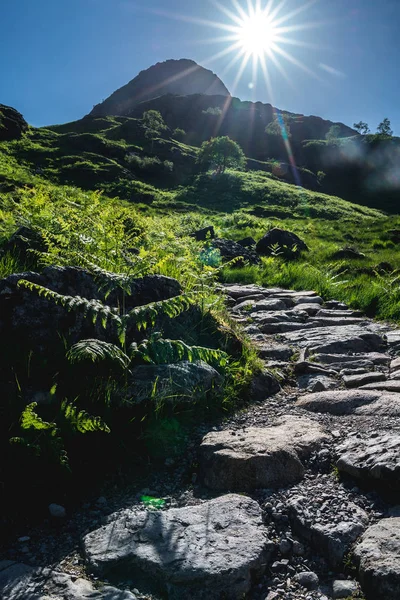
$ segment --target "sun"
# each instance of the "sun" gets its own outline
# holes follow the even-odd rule
[[[274,92],[271,75],[275,69],[293,87],[292,79],[286,70],[285,63],[290,63],[310,76],[319,79],[316,73],[299,59],[299,53],[296,48],[308,48],[319,51],[319,47],[307,36],[297,40],[295,34],[320,26],[322,24],[305,17],[309,9],[320,0],[297,0],[294,8],[287,10],[288,0],[207,0],[212,7],[221,13],[221,19],[211,20],[157,10],[157,14],[171,18],[198,24],[208,31],[219,30],[223,35],[213,35],[196,43],[222,44],[222,49],[199,61],[204,66],[230,57],[219,75],[223,78],[230,71],[235,73],[234,80],[230,87],[232,95],[243,76],[249,77],[248,63],[252,62],[251,80],[248,84],[249,89],[256,89],[258,75],[264,79],[270,101],[273,101]]]
[[[277,31],[273,23],[262,11],[258,10],[254,15],[248,16],[244,19],[242,24],[239,28],[238,35],[238,40],[246,53],[260,58],[264,54],[270,53],[278,36]]]

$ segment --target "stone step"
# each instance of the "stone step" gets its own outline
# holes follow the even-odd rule
[[[202,476],[206,486],[212,489],[219,490],[250,491],[258,488],[281,487],[299,481],[304,474],[303,460],[329,440],[330,436],[319,424],[304,417],[287,416],[281,418],[275,426],[258,428],[253,427],[242,430],[223,430],[209,433],[203,438],[199,453]]]
[[[337,464],[339,471],[343,472],[359,480],[365,481],[369,481],[373,480],[382,485],[389,485],[395,489],[400,490],[400,433],[369,433],[368,435],[364,434],[356,435],[349,438],[337,448],[338,457]]]
[[[195,505],[161,511],[151,511],[137,507],[117,513],[108,524],[86,535],[83,539],[83,546],[88,568],[99,577],[103,578],[137,582],[141,589],[165,598],[176,600],[187,598],[193,600],[218,600],[223,596],[234,599],[245,597],[256,578],[262,576],[271,557],[275,545],[268,539],[266,528],[263,524],[261,509],[257,502],[245,496],[231,494]]]
[[[370,361],[377,365],[381,365],[388,366],[391,360],[389,355],[375,352],[370,353],[358,354],[325,354],[327,353],[315,354],[313,357],[317,362],[325,364],[338,363],[336,362],[344,363],[348,363],[357,361],[361,360]]]
[[[296,406],[300,407],[313,412],[322,413],[327,413],[335,415],[371,415],[400,416],[400,394],[391,392],[360,389],[355,390],[337,390],[323,391],[319,393],[305,395],[299,398],[296,402]]]
[[[374,524],[365,531],[354,550],[354,557],[359,569],[359,575],[363,590],[368,598],[379,600],[398,600],[400,587],[400,518],[393,517],[383,519]]]
[[[342,378],[345,385],[348,388],[362,387],[368,384],[379,382],[386,381],[386,375],[381,372],[374,371],[370,372],[365,372],[357,374],[351,375],[346,375]]]
[[[370,383],[363,386],[359,389],[366,390],[387,391],[391,392],[400,393],[400,380],[392,379],[393,380],[381,381],[383,382]]]
[[[366,325],[331,326],[322,328],[314,328],[282,333],[281,337],[286,343],[303,348],[308,347],[310,351],[315,354],[343,354],[347,352],[355,352],[360,353],[381,351],[386,345],[385,341],[379,333],[381,326],[370,323]]]
[[[368,526],[368,516],[365,511],[349,500],[347,494],[338,486],[326,477],[322,480],[316,480],[309,482],[306,490],[303,485],[299,490],[293,489],[288,500],[289,516],[293,532],[310,543],[316,552],[325,556],[331,566],[340,567],[344,556],[352,544]]]

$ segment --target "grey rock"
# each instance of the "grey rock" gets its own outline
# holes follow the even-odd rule
[[[202,399],[208,392],[217,392],[222,382],[222,376],[211,366],[201,361],[195,362],[182,361],[174,364],[156,365],[140,365],[131,370],[131,382],[126,393],[131,402],[139,403],[149,399],[155,392],[157,400],[169,403],[182,402],[192,403]]]
[[[390,362],[390,356],[386,354],[374,352],[369,353],[359,354],[350,355],[346,354],[328,354],[322,353],[314,355],[314,358],[317,362],[325,364],[339,363],[342,364],[349,364],[353,362],[364,361],[372,362],[373,364],[387,366]]]
[[[297,400],[296,405],[300,407],[313,412],[334,414],[335,415],[346,415],[350,414],[361,415],[379,415],[400,416],[400,394],[361,389],[355,390],[333,390],[311,394],[304,395]]]
[[[125,510],[111,523],[85,536],[83,540],[84,551],[89,567],[101,577],[118,577],[141,581],[143,587],[172,600],[188,598],[195,600],[218,600],[223,592],[230,598],[240,598],[248,592],[252,583],[252,578],[263,573],[270,559],[274,544],[268,540],[259,505],[248,497],[236,495],[226,495],[199,505],[161,511]]]
[[[379,372],[369,372],[367,373],[363,373],[351,375],[346,375],[343,377],[343,381],[348,388],[361,387],[370,383],[380,382],[386,380],[386,374]]]
[[[295,234],[291,232],[277,228],[273,228],[258,241],[256,248],[257,253],[264,255],[268,255],[272,254],[272,247],[278,244],[280,252],[290,255],[298,255],[303,251],[307,251],[308,249],[307,245]]]
[[[290,344],[297,344],[300,348],[308,347],[310,351],[316,354],[341,354],[347,352],[357,352],[361,353],[378,351],[385,347],[385,342],[379,332],[381,326],[371,323],[366,326],[355,325],[339,326],[334,326],[308,329],[286,333],[282,333],[281,337]]]
[[[2,600],[136,600],[136,596],[131,592],[118,589],[110,586],[106,586],[96,589],[91,582],[85,579],[73,577],[55,570],[35,568],[23,564],[7,561],[9,565],[0,565],[0,592]]]
[[[332,587],[332,597],[335,599],[347,599],[353,595],[358,589],[358,585],[357,582],[350,580],[334,580]]]
[[[394,487],[398,488],[400,483],[400,434],[392,433],[384,433],[378,435],[358,436],[352,437],[345,441],[342,445],[338,447],[338,457],[337,466],[339,470],[359,479],[366,479],[378,481],[382,484],[388,484]]]
[[[282,538],[279,544],[279,551],[284,555],[290,554],[290,553],[292,550],[292,542],[286,538]]]
[[[364,360],[355,360],[353,361],[340,362],[334,363],[330,363],[330,368],[331,368],[339,372],[361,369],[364,372],[368,371],[372,372],[374,370],[375,366],[372,361]]]
[[[395,371],[399,369],[400,369],[400,357],[396,357],[398,358],[393,359],[390,364],[390,369],[391,371]]]
[[[306,390],[310,392],[319,392],[331,389],[337,386],[337,381],[325,375],[319,374],[305,374],[297,378],[298,385],[300,390]]]
[[[315,295],[317,296],[300,296],[296,298],[296,303],[297,305],[302,304],[315,304],[322,305],[323,303],[323,299],[319,296]]]
[[[379,382],[366,384],[360,389],[367,390],[384,391],[398,393],[400,392],[400,380],[394,379],[390,380],[384,381]]]
[[[298,582],[300,585],[308,590],[314,590],[318,588],[319,583],[319,579],[317,574],[311,571],[304,571],[295,575],[294,580]]]
[[[400,587],[400,518],[390,518],[381,520],[367,529],[354,549],[354,555],[359,567],[359,577],[362,588],[368,600],[398,600]]]
[[[233,284],[229,285],[225,285],[222,289],[228,294],[235,299],[244,298],[250,296],[262,294],[263,296],[268,295],[268,290],[260,286],[256,285],[242,285]]]
[[[256,346],[259,352],[260,358],[265,359],[270,359],[283,361],[285,362],[290,360],[293,354],[293,349],[288,346],[280,345],[274,345],[265,343]]]
[[[295,496],[289,500],[288,506],[290,519],[293,531],[311,544],[316,551],[326,557],[330,565],[337,567],[341,562],[350,545],[355,541],[364,530],[368,523],[368,516],[364,511],[354,504],[336,499],[334,505],[330,507],[330,501],[326,502],[315,496],[311,488],[307,495]],[[339,519],[332,519],[332,512],[336,515],[340,514]]]
[[[48,506],[50,515],[54,518],[65,518],[66,516],[66,510],[63,506],[53,503]]]
[[[253,376],[249,391],[250,397],[253,401],[260,401],[265,399],[279,392],[281,388],[279,382],[273,374],[266,370],[265,370],[260,373]]]
[[[205,485],[211,489],[245,491],[260,488],[281,487],[301,480],[304,474],[304,467],[301,461],[320,448],[322,443],[327,441],[331,438],[320,425],[306,418],[287,416],[281,418],[274,427],[256,428],[252,427],[241,431],[226,430],[211,432],[204,437],[200,449],[200,461]]]

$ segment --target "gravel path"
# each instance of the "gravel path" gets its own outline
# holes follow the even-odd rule
[[[258,347],[268,373],[252,384],[257,402],[214,427],[202,425],[193,434],[183,461],[167,460],[164,468],[149,475],[141,473],[121,491],[119,487],[104,488],[104,495],[81,507],[71,518],[51,519],[32,531],[21,531],[14,544],[5,551],[4,559],[36,567],[48,566],[71,576],[73,581],[82,577],[95,583],[109,579],[131,598],[213,598],[265,600],[327,600],[337,598],[366,598],[370,600],[395,600],[400,598],[400,552],[390,544],[390,536],[397,530],[400,512],[396,507],[400,485],[400,359],[400,332],[388,325],[376,323],[338,302],[325,302],[313,292],[299,292],[250,286],[225,286],[232,317],[243,325],[248,335]],[[243,544],[253,548],[252,563],[222,550],[218,533],[212,547],[205,545],[207,560],[200,561],[197,548],[195,566],[172,567],[162,554],[153,538],[149,541],[147,525],[138,525],[143,494],[165,499],[165,518],[170,526],[189,514],[213,509],[211,520],[221,523],[220,506],[226,501],[230,514],[239,502],[242,522],[267,540],[263,551],[243,534]],[[128,559],[134,572],[152,572],[160,581],[160,590],[149,593],[147,582],[141,587],[139,578],[125,571],[116,578],[113,563],[121,553],[117,545],[114,558],[97,559],[108,568],[92,577],[99,545],[110,541],[108,530],[128,517],[143,539],[130,543]],[[192,522],[175,544],[193,549],[194,537],[202,549],[202,534]],[[1,579],[10,566],[0,562],[0,586],[5,586],[5,600],[24,599]],[[87,598],[64,585],[64,593],[55,583],[52,598]],[[368,536],[379,539],[379,560],[370,562]],[[203,587],[187,580],[192,569],[203,569]],[[214,569],[231,560],[231,586],[225,582],[226,573]],[[237,532],[237,525],[231,521],[214,527]],[[240,502],[244,491],[249,500],[247,505]],[[254,511],[261,507],[262,525]],[[108,598],[104,591],[97,597]]]

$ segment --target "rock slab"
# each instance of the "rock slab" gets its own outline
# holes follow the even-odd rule
[[[253,427],[243,430],[227,430],[211,432],[204,437],[200,449],[200,462],[205,485],[211,489],[224,490],[247,491],[260,488],[281,487],[294,483],[302,479],[304,472],[303,460],[329,440],[330,436],[318,423],[302,417],[287,416],[279,420],[276,426],[260,428]]]
[[[364,592],[368,600],[398,600],[400,592],[400,518],[389,518],[381,520],[367,529],[354,549],[354,555],[359,567],[359,577]]]
[[[392,433],[384,433],[363,437],[353,436],[338,448],[339,458],[337,462],[337,466],[339,470],[359,479],[377,480],[381,483],[400,488],[400,434]]]
[[[103,586],[97,590],[89,580],[81,578],[72,577],[64,573],[51,570],[34,568],[27,565],[10,561],[0,561],[0,596],[2,600],[136,600],[136,596],[128,590],[120,590],[111,586]]]
[[[326,413],[337,415],[347,415],[351,414],[360,415],[377,415],[400,416],[400,394],[391,392],[359,389],[357,390],[336,390],[324,391],[305,395],[299,398],[296,403],[297,406],[313,412]]]
[[[116,520],[85,536],[83,540],[84,551],[89,568],[98,575],[134,581],[139,585],[172,600],[179,600],[189,597],[194,600],[218,600],[223,593],[232,600],[241,598],[250,590],[253,578],[262,575],[271,556],[274,545],[268,538],[262,520],[262,514],[259,505],[250,498],[231,494],[194,506],[190,506],[163,511],[127,510],[117,515]]]

